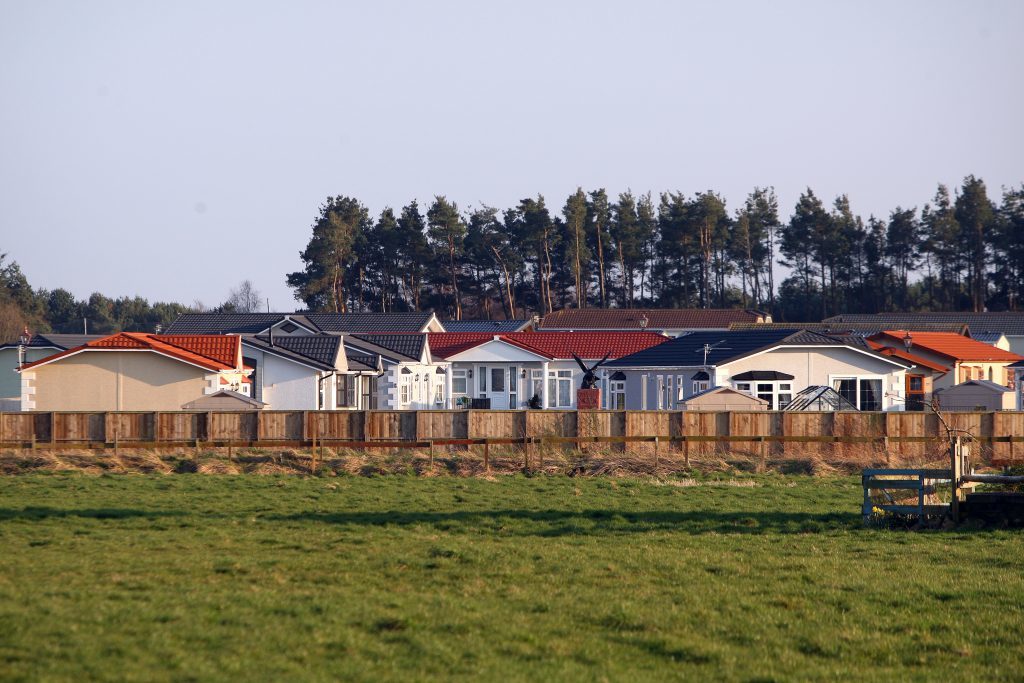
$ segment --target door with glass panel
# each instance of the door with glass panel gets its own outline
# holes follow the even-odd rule
[[[504,366],[478,366],[477,371],[478,396],[490,399],[490,409],[507,409],[509,405],[508,382],[507,371]]]

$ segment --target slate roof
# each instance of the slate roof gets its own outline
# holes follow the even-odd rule
[[[335,335],[318,335],[283,336],[279,335],[275,336],[271,345],[269,335],[244,336],[244,343],[256,348],[304,363],[325,370],[334,370],[339,347],[342,343],[342,337]]]
[[[404,359],[418,361],[422,358],[423,349],[427,338],[425,333],[390,333],[388,334],[356,334],[350,335],[350,339],[366,342],[372,345],[404,357]]]
[[[881,320],[871,322],[830,322],[808,323],[786,323],[782,322],[764,323],[751,323],[743,322],[730,324],[729,329],[736,331],[747,331],[769,329],[804,329],[833,336],[860,335],[872,334],[891,327]],[[949,332],[965,335],[969,334],[969,327],[966,323],[958,322],[933,322],[911,321],[909,329],[924,331]]]
[[[495,334],[515,332],[520,331],[532,321],[528,319],[512,319],[510,320],[447,320],[441,322],[446,332],[483,332]]]
[[[1022,356],[973,339],[949,333],[921,332],[911,332],[912,345],[910,350],[912,354],[916,347],[942,355],[954,360],[965,361],[1006,361],[1013,362],[1022,360]],[[908,331],[902,330],[887,330],[869,338],[870,340],[887,345],[901,343]]]
[[[163,332],[167,334],[258,334],[287,317],[296,323],[314,331],[331,332],[418,332],[426,326],[434,314],[430,312],[398,312],[390,313],[187,313],[180,316]]]
[[[654,347],[608,363],[607,367],[704,367],[704,344],[715,346],[707,354],[707,366],[718,366],[747,356],[759,351],[781,345],[845,345],[842,341],[828,336],[803,330],[783,329],[771,329],[762,331],[718,331],[696,332],[673,339]]]
[[[33,334],[28,345],[29,348],[53,348],[64,350],[85,344],[90,341],[101,338],[108,335],[61,334],[59,333],[37,333]],[[0,348],[13,348],[19,346],[19,340],[16,340],[0,345]]]
[[[378,361],[380,357],[375,354],[368,353],[346,346],[345,351],[348,364],[349,370],[364,372],[378,370]]]
[[[869,314],[846,314],[832,317],[822,321],[827,323],[846,322],[865,322],[869,323],[882,322],[886,329],[905,329],[916,324],[925,323],[958,323],[968,325],[972,333],[997,332],[1010,336],[1024,336],[1024,312],[934,312],[930,313],[891,313]]]
[[[994,345],[999,342],[999,340],[1006,336],[1000,332],[979,332],[977,333],[971,333],[971,337],[976,340],[987,344]]]
[[[615,330],[726,329],[730,324],[742,322],[755,323],[766,319],[767,314],[752,310],[732,309],[564,309],[547,314],[539,323],[538,330]],[[646,317],[647,327],[641,326],[641,320]]]
[[[193,335],[198,334],[256,334],[265,330],[275,323],[281,320],[288,314],[282,313],[185,313],[180,316],[164,330],[165,334]]]
[[[239,369],[240,347],[240,337],[232,335],[158,335],[146,333],[118,333],[90,341],[85,344],[62,351],[24,366],[22,370],[49,363],[79,352],[105,349],[150,350],[215,371]]]
[[[432,312],[390,312],[388,313],[310,313],[303,316],[291,316],[298,320],[306,319],[319,330],[326,332],[374,333],[391,332],[421,332],[434,316]]]
[[[446,358],[491,341],[496,337],[503,341],[551,359],[571,359],[573,353],[584,359],[598,360],[608,354],[610,358],[619,358],[668,341],[667,337],[651,332],[616,332],[602,331],[550,332],[521,332],[496,335],[485,333],[431,333],[429,337],[432,353],[441,358]]]

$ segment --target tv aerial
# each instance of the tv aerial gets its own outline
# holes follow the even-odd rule
[[[699,353],[703,352],[703,365],[707,367],[707,359],[710,352],[717,349],[726,350],[731,350],[730,347],[723,347],[722,344],[727,343],[724,339],[712,344],[705,343],[702,348],[693,350],[695,353]]]

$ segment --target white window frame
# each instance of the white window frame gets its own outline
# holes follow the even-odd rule
[[[682,375],[676,375],[676,399],[677,403],[685,400],[684,389],[685,385],[684,376]]]
[[[542,369],[531,369],[529,391],[530,395],[526,402],[531,401],[535,395],[543,402],[544,397],[543,389],[544,381],[544,374]],[[541,406],[546,408],[548,406]]]
[[[692,395],[694,395],[710,388],[710,380],[695,380],[692,384]]]
[[[656,410],[663,410],[664,408],[665,381],[665,377],[662,375],[656,375]]]
[[[410,382],[403,377],[399,383],[399,406],[406,406],[410,404],[411,398],[411,391]]]
[[[464,396],[468,396],[470,391],[470,381],[468,375],[468,369],[462,368],[457,369],[452,369],[452,392],[453,398]],[[456,382],[461,379],[464,383],[464,391],[459,391],[456,387]]]
[[[573,401],[573,371],[565,369],[548,370],[548,397],[551,408],[571,408]],[[559,400],[559,387],[564,382],[568,382],[568,402],[563,404]]]
[[[883,411],[886,409],[886,376],[874,374],[868,375],[842,374],[828,375],[828,386],[834,388],[835,380],[851,379],[856,380],[856,401],[853,403],[858,410],[862,409],[860,405],[861,387],[861,381],[870,380],[876,380],[881,382],[881,394],[879,398],[880,405],[878,410]]]
[[[609,380],[609,409],[614,410],[624,410],[626,405],[626,380]],[[621,408],[617,405],[621,397]]]

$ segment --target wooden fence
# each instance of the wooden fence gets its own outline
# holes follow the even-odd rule
[[[811,453],[825,448],[835,450],[880,447],[897,459],[922,456],[946,436],[936,415],[916,412],[741,412],[489,410],[388,411],[121,412],[40,412],[0,413],[0,448],[112,448],[213,447],[422,447],[438,445],[555,444],[585,448],[598,444],[642,450],[664,448],[700,455],[719,449],[777,454],[790,452]],[[1006,461],[1024,458],[1024,412],[961,412],[946,415],[951,426],[969,431],[987,456]]]

